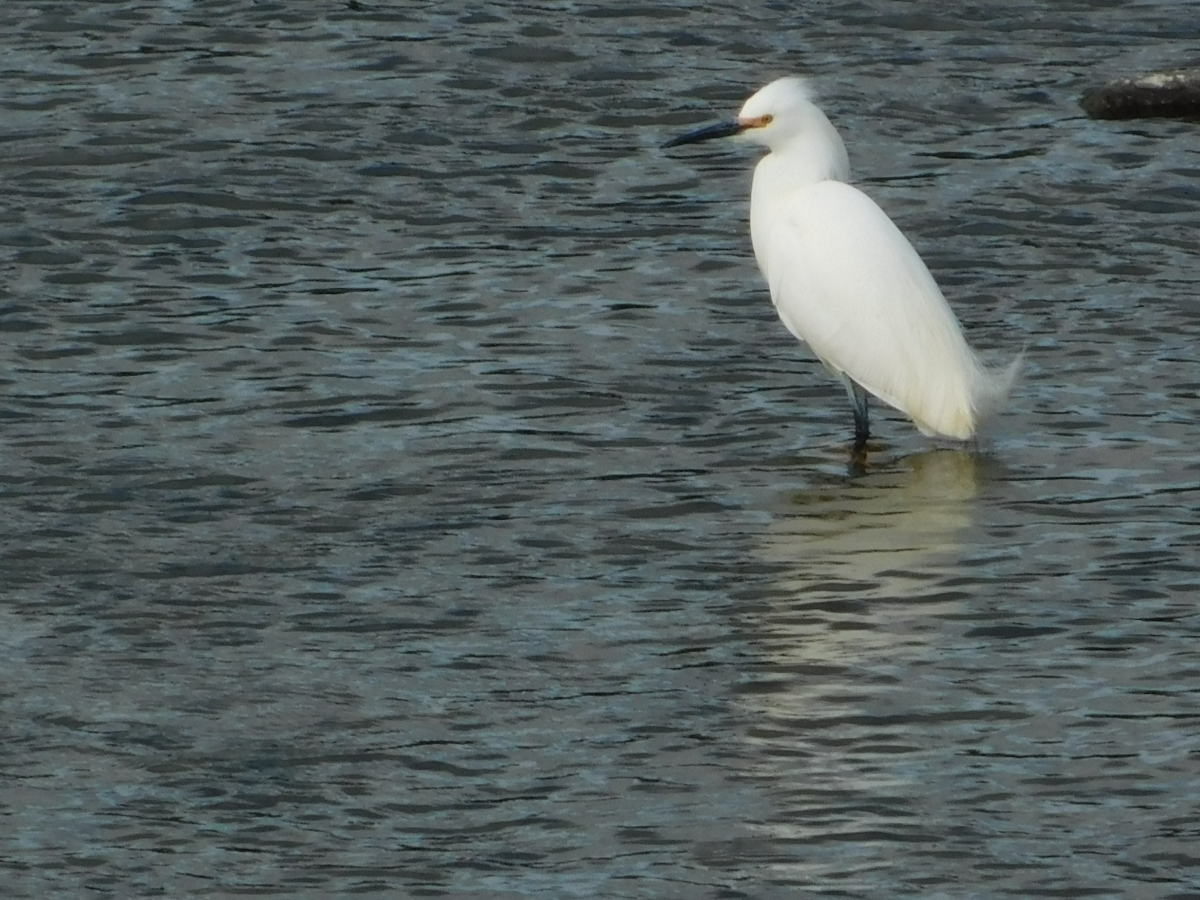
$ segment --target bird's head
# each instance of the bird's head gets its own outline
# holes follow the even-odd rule
[[[747,100],[735,120],[715,124],[680,136],[664,144],[665,148],[721,137],[735,136],[777,150],[794,135],[802,131],[814,113],[823,120],[823,116],[813,103],[807,83],[799,77],[785,77],[772,82],[762,88]]]

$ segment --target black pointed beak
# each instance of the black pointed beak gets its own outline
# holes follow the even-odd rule
[[[729,121],[713,124],[675,138],[663,144],[662,149],[670,148],[686,144],[699,142],[712,139],[732,136],[741,132],[744,128],[735,119]]]

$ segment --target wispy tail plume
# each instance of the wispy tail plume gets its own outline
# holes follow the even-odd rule
[[[978,392],[974,403],[977,422],[985,421],[997,413],[1005,406],[1012,391],[1020,381],[1026,351],[1024,347],[1014,360],[1004,369],[983,367]]]

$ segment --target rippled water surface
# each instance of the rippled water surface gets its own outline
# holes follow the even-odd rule
[[[11,3],[0,6],[0,257],[2,553],[0,560],[0,877],[6,897],[1136,897],[1200,897],[1200,257],[1200,125],[1184,122],[1093,123],[1076,97],[1109,77],[1194,63],[1200,22],[1189,2],[968,3],[949,17],[931,4],[509,4],[206,2]],[[850,413],[843,392],[777,322],[748,248],[747,197],[752,156],[733,145],[658,151],[678,131],[731,113],[756,86],[787,71],[810,74],[848,145],[857,179],[915,240],[983,354],[999,362],[1027,348],[1026,379],[988,437],[972,448],[936,446],[881,409],[867,465],[849,464]]]

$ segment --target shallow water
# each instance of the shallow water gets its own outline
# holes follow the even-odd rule
[[[0,793],[0,876],[9,897],[79,896],[1186,897],[1200,896],[1200,615],[1198,399],[1200,147],[1194,122],[1090,122],[1075,98],[1107,77],[1192,63],[1200,25],[1188,4],[1031,3],[965,7],[951,20],[881,0],[833,7],[490,5],[465,14],[421,4],[182,3],[3,6],[3,209],[0,624],[4,778]],[[660,153],[665,138],[730,112],[762,81],[792,70],[811,74],[848,145],[855,174],[922,251],[977,346],[997,362],[1027,348],[1026,378],[990,434],[974,448],[937,447],[882,409],[866,468],[851,465],[846,397],[776,320],[750,254],[746,224],[750,155],[729,146]]]

